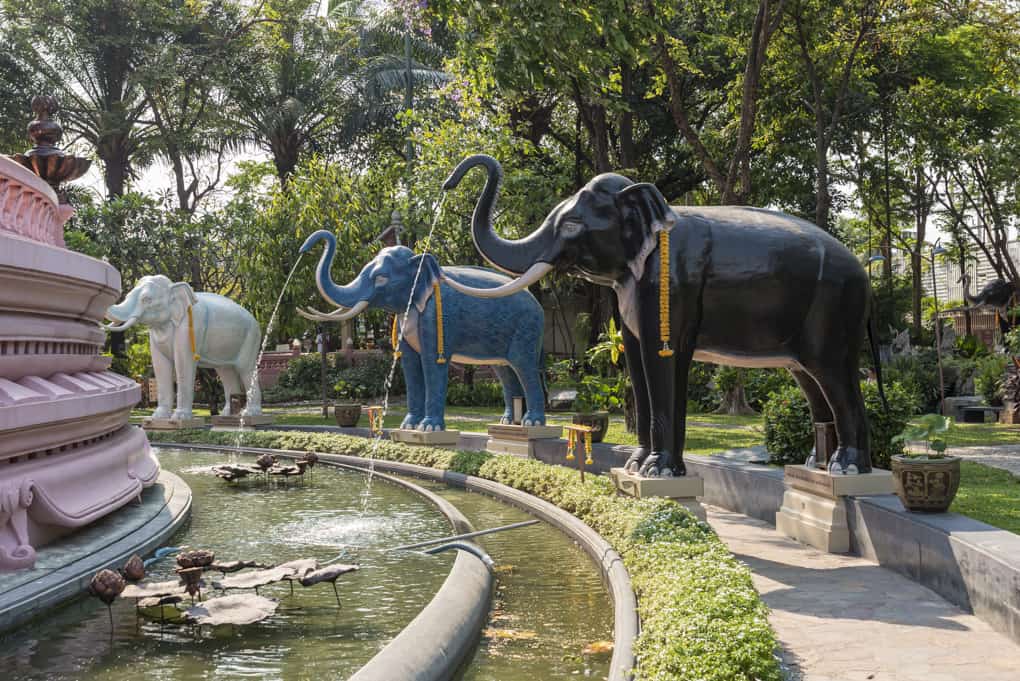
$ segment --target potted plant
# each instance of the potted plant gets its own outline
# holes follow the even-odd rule
[[[948,510],[957,492],[960,482],[960,458],[946,455],[947,445],[945,434],[952,428],[952,418],[937,414],[927,414],[905,428],[902,433],[893,438],[893,442],[924,441],[926,450],[920,454],[909,453],[892,456],[892,470],[897,494],[906,509],[915,512],[944,512]]]
[[[341,427],[356,427],[361,416],[362,404],[358,399],[361,393],[358,384],[341,379],[334,386],[335,393],[341,399],[334,405],[334,413],[337,425]]]
[[[598,376],[585,376],[578,387],[577,396],[574,402],[574,406],[577,411],[571,419],[574,424],[589,426],[592,430],[592,442],[602,442],[608,428],[609,420],[609,410],[621,407],[623,402],[619,399],[616,385]]]

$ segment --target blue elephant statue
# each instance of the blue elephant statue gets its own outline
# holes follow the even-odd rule
[[[316,280],[321,295],[340,309],[330,313],[298,309],[300,315],[315,321],[342,321],[353,317],[370,307],[393,313],[404,330],[398,348],[407,387],[407,414],[400,427],[428,432],[445,430],[444,418],[448,380],[448,361],[493,366],[502,384],[505,408],[501,423],[512,423],[514,397],[524,396],[526,407],[522,425],[545,425],[542,345],[544,326],[543,308],[527,289],[502,298],[486,299],[471,296],[463,292],[478,289],[496,289],[511,283],[511,277],[480,267],[440,267],[432,254],[417,255],[405,246],[385,247],[367,264],[350,284],[339,286],[331,280],[330,269],[337,246],[334,234],[321,229],[308,237],[299,251],[306,253],[322,240],[326,247],[317,265]]]

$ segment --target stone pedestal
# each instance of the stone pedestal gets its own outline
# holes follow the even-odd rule
[[[610,469],[610,477],[619,493],[637,498],[660,497],[669,498],[684,506],[703,522],[707,519],[704,508],[697,498],[704,496],[704,482],[702,478],[694,476],[684,476],[668,478],[652,478],[644,477],[620,467]]]
[[[510,424],[490,424],[488,428],[489,440],[487,444],[487,451],[494,454],[508,454],[524,458],[534,458],[533,442],[537,440],[558,439],[562,436],[562,426],[526,426]]]
[[[836,475],[799,465],[785,466],[785,491],[782,505],[776,516],[776,527],[779,532],[812,547],[831,553],[847,553],[850,549],[850,543],[845,504],[841,497],[886,494],[893,494],[894,483],[891,471],[875,469],[870,473],[855,475]]]
[[[181,419],[157,418],[149,417],[142,420],[142,428],[146,430],[169,431],[187,429],[198,429],[206,427],[206,422],[204,418]]]
[[[391,441],[414,445],[420,445],[438,447],[455,447],[458,443],[461,431],[451,430],[426,432],[413,429],[393,429],[388,432]]]
[[[271,425],[274,421],[274,416],[266,414],[252,416],[230,415],[229,416],[221,415],[210,416],[210,422],[214,431],[235,430],[253,430],[260,427]]]

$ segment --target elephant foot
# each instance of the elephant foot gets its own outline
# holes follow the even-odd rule
[[[228,402],[228,406],[226,406],[222,409],[220,410],[219,414],[222,416],[232,416],[233,414],[229,407],[229,400]]]
[[[445,423],[442,419],[431,417],[427,417],[421,421],[417,427],[418,431],[429,432],[445,431]]]
[[[835,452],[829,464],[829,473],[833,475],[853,475],[870,473],[872,469],[870,455],[854,447],[845,447],[839,446]]]
[[[655,452],[648,456],[645,460],[639,471],[640,476],[654,478],[666,478],[684,476],[686,475],[686,468],[681,456],[675,456],[671,453],[667,451]]]
[[[182,421],[190,420],[194,418],[192,410],[182,410],[178,409],[173,412],[170,417],[171,420]]]
[[[422,417],[412,414],[407,414],[401,422],[400,429],[412,430],[416,429],[419,424],[423,420]]]
[[[151,418],[158,419],[166,419],[170,418],[171,412],[170,408],[158,408],[152,413]]]
[[[627,472],[634,473],[638,473],[644,462],[648,457],[650,453],[648,449],[642,447],[638,447],[632,453],[625,463],[624,468]]]
[[[513,415],[511,411],[507,411],[499,418],[499,423],[505,425],[509,425],[513,424]]]
[[[535,426],[545,426],[545,418],[544,414],[536,414],[526,411],[522,419],[522,425],[526,427]]]
[[[262,413],[260,407],[247,407],[241,411],[241,417],[250,416],[260,416]]]

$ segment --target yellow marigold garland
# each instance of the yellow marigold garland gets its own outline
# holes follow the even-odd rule
[[[444,353],[444,338],[443,319],[442,302],[439,281],[433,283],[436,309],[436,323],[437,345],[437,364],[445,364],[446,360]]]
[[[659,257],[660,261],[659,302],[660,330],[660,338],[662,346],[658,353],[660,357],[666,358],[674,354],[669,342],[671,333],[670,326],[670,252],[669,248],[670,234],[668,229],[662,229],[659,233]]]
[[[391,346],[393,350],[395,358],[399,358],[403,355],[399,349],[398,320],[398,315],[394,315],[391,330]]]
[[[383,431],[384,419],[382,406],[370,406],[365,409],[368,413],[371,433],[375,436],[381,435]]]
[[[196,362],[200,360],[200,355],[196,350],[196,344],[194,330],[192,306],[188,306],[187,310],[188,322],[188,328],[190,347],[193,357]]]

